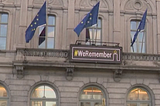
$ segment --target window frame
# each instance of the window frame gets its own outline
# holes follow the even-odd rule
[[[98,41],[98,45],[101,45],[102,43],[101,44],[102,40],[102,18],[100,17],[98,17],[97,24],[94,25],[90,27],[88,27],[89,31],[90,34],[89,34],[90,36],[90,37],[89,41],[97,43]],[[98,35],[97,37],[98,33],[97,35],[98,31],[96,30],[100,30],[100,39],[97,39]],[[99,23],[100,20],[100,26],[99,26],[98,22]],[[90,33],[91,31],[93,34]],[[96,32],[96,35],[95,34]],[[96,40],[95,38],[96,37]]]
[[[55,49],[55,44],[56,30],[56,15],[52,15],[48,14],[47,17],[46,27],[45,25],[46,29],[45,30],[45,35],[47,35],[43,38],[45,39],[44,43],[44,47],[42,46],[41,48],[40,45],[38,45],[38,48],[45,49]],[[49,33],[48,35],[49,31],[49,27],[50,27],[54,28],[54,32],[52,33],[54,33],[54,37],[48,37]],[[53,43],[52,47],[53,45],[53,48],[49,48],[48,45],[48,38],[53,38],[54,39]],[[49,18],[50,16],[54,18],[54,23],[53,21],[54,24],[53,25],[49,24]],[[40,34],[42,30],[39,30],[39,36]],[[39,44],[39,40],[38,43]],[[43,26],[43,28],[44,28],[44,27]]]
[[[127,93],[126,94],[126,106],[127,106],[128,103],[137,103],[135,104],[139,103],[137,104],[141,103],[145,103],[150,102],[149,105],[150,106],[154,106],[153,100],[154,100],[153,96],[154,98],[152,90],[150,90],[147,86],[143,85],[138,85],[140,84],[136,85],[138,84],[135,85],[129,89]],[[133,89],[137,89],[135,88],[139,88],[147,92],[147,93],[149,97],[149,100],[151,101],[147,101],[133,100],[134,101],[128,100],[128,96]]]
[[[135,42],[131,48],[130,46],[130,52],[135,53],[146,53],[146,43],[147,39],[146,41],[147,35],[146,27],[147,25],[146,23],[144,30],[143,30],[140,32],[139,33],[137,36],[136,40],[135,41]],[[130,42],[131,40],[130,45],[136,32],[138,28],[139,24],[141,20],[139,19],[131,19],[130,22],[130,40],[131,38]],[[131,26],[132,26],[132,22],[136,23],[136,29],[132,29]],[[142,40],[143,41],[139,40],[140,38],[140,34],[142,34]],[[132,33],[132,32],[134,32],[133,36]]]
[[[8,33],[9,19],[9,13],[5,12],[0,12],[0,19],[1,21],[2,15],[3,14],[7,15],[7,22],[5,23],[6,22],[2,22],[0,21],[0,25],[6,25],[7,26],[6,31],[6,35],[5,36],[1,36],[1,35],[0,33],[0,38],[5,38],[6,39],[5,42],[5,48],[3,49],[0,48],[0,50],[7,50],[7,46],[8,44],[7,43]],[[1,27],[0,26],[0,28],[1,28]]]
[[[79,94],[78,98],[79,96],[78,100],[79,99],[78,103],[79,101],[79,106],[81,106],[81,103],[84,102],[88,102],[93,103],[94,101],[94,103],[102,101],[101,102],[102,104],[103,99],[104,98],[105,98],[104,103],[105,101],[104,106],[107,106],[107,100],[106,93],[100,86],[94,85],[88,85],[84,87],[80,90]],[[97,100],[99,99],[81,99],[81,94],[84,92],[82,91],[86,89],[90,87],[94,87],[99,89],[100,91],[101,89],[101,93],[102,92],[104,97],[103,98],[101,99]]]
[[[30,96],[30,100],[29,98],[30,101],[29,102],[30,106],[32,106],[32,101],[38,101],[42,102],[42,105],[44,106],[46,102],[51,101],[52,102],[56,102],[56,106],[59,106],[59,95],[57,94],[59,94],[56,88],[50,84],[46,83],[41,83],[39,84],[38,84],[31,89]],[[56,98],[32,98],[32,95],[35,89],[41,86],[47,86],[53,89],[54,93],[55,91]]]
[[[10,95],[10,94],[8,90],[5,85],[0,82],[0,85],[5,89],[7,93],[7,97],[0,97],[0,100],[6,100],[7,102],[7,106],[10,106],[10,97],[9,99]]]

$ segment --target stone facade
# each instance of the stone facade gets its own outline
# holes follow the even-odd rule
[[[100,87],[103,91],[106,99],[105,106],[127,106],[126,99],[130,90],[135,87],[144,87],[150,94],[151,101],[149,106],[160,106],[160,78],[159,74],[160,70],[160,54],[159,56],[160,48],[159,44],[160,34],[160,11],[160,0],[51,0],[47,0],[47,13],[56,15],[56,32],[55,49],[53,50],[37,49],[37,36],[34,36],[30,43],[25,43],[25,31],[26,29],[45,0],[0,0],[0,12],[7,12],[9,15],[7,42],[7,50],[0,51],[0,84],[6,88],[8,96],[8,106],[31,106],[31,97],[32,91],[38,84],[49,84],[54,88],[57,94],[57,106],[81,106],[79,102],[80,100],[80,92],[86,87],[92,85]],[[102,37],[104,42],[118,42],[123,47],[122,60],[122,64],[109,64],[87,63],[72,63],[68,60],[70,51],[69,50],[70,44],[74,44],[77,39],[81,40],[85,39],[83,30],[79,39],[73,30],[75,27],[84,16],[98,1],[100,1],[100,6],[99,15],[102,19]],[[146,8],[148,9],[147,20],[147,29],[146,54],[129,53],[130,51],[130,34],[129,23],[131,19],[141,19],[142,15]]]

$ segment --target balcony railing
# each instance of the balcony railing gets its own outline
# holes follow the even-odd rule
[[[69,50],[65,50],[49,49],[30,49],[18,48],[17,51],[17,55],[15,55],[19,58],[17,58],[18,60],[28,56],[31,57],[52,57],[63,58],[67,59],[69,56]],[[136,53],[122,53],[122,60],[126,60],[141,61],[160,61],[160,55],[158,54],[152,54]]]
[[[141,61],[160,61],[160,55],[158,54],[151,54],[137,53],[122,53],[122,59],[124,60],[128,60]]]

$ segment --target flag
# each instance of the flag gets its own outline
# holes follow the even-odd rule
[[[39,44],[40,46],[42,42],[43,43],[45,40],[45,28],[46,30],[45,26],[39,36]]]
[[[146,21],[147,9],[146,9],[145,13],[144,13],[139,25],[137,30],[135,34],[132,42],[131,41],[131,45],[132,47],[134,43],[137,38],[138,35],[141,30],[144,30]]]
[[[88,28],[86,28],[86,41],[87,43],[90,38],[90,33]]]
[[[30,43],[29,42],[32,38],[33,37],[37,27],[41,25],[46,24],[46,2],[45,2],[42,7],[41,7],[39,11],[35,17],[34,19],[29,26],[26,31],[25,36],[26,43]]]
[[[77,34],[79,38],[80,33],[83,29],[91,26],[97,23],[98,15],[99,7],[99,3],[101,2],[98,2],[92,9],[83,19],[77,26],[74,30]]]

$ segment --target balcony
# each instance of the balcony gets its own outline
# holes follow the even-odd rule
[[[101,63],[103,64],[98,63],[94,63],[70,62],[69,59],[70,50],[58,50],[40,49],[32,49],[22,48],[18,48],[15,53],[15,58],[13,61],[13,65],[21,65],[30,67],[34,66],[53,67],[74,67],[78,68],[103,69],[113,69],[132,70],[146,70],[159,71],[160,69],[160,55],[154,54],[147,54],[129,53],[122,53],[122,63],[120,64],[107,64]]]

